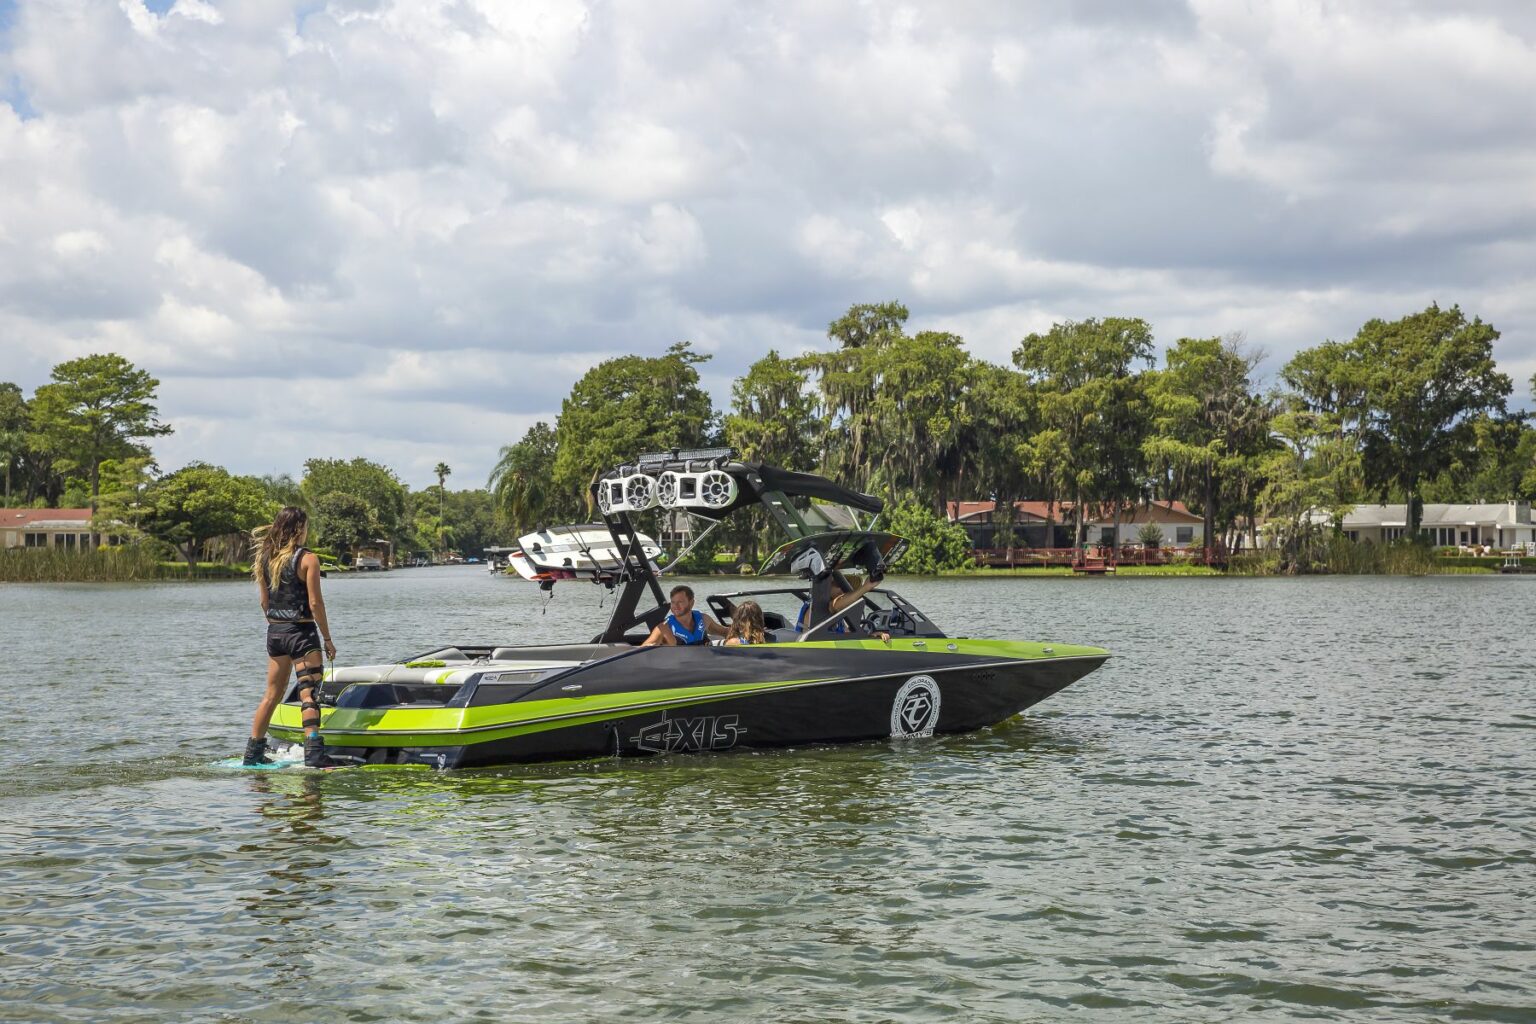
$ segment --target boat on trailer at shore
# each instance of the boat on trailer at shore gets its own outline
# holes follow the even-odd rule
[[[321,732],[333,759],[353,764],[424,764],[444,769],[551,760],[793,746],[963,733],[998,724],[1047,698],[1103,665],[1110,652],[1091,646],[950,636],[896,591],[878,586],[847,609],[831,611],[835,588],[853,589],[844,572],[859,571],[879,579],[907,547],[903,538],[874,529],[883,503],[820,477],[737,460],[728,449],[649,455],[602,475],[593,491],[618,567],[607,582],[620,592],[605,630],[585,642],[546,645],[446,642],[395,663],[334,668],[320,686]],[[636,515],[657,507],[679,508],[717,525],[733,514],[760,507],[787,540],[763,562],[760,575],[780,584],[704,598],[713,615],[727,625],[741,599],[758,601],[773,642],[748,646],[644,647],[641,642],[668,614],[668,598],[634,523]],[[301,739],[298,696],[291,690],[275,712],[270,731],[280,741]],[[837,520],[820,515],[812,499],[844,506],[850,514]]]

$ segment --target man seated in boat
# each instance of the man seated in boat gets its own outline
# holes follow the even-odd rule
[[[863,583],[851,589],[845,579],[838,573],[831,574],[832,594],[829,603],[829,612],[833,614],[856,608],[864,596],[876,589],[883,580],[883,574],[873,569]],[[861,628],[857,630],[884,642],[890,643],[890,633],[883,631],[867,632],[862,629],[863,615],[858,614],[841,618],[826,632],[833,636],[849,634],[848,621],[852,617]],[[811,603],[807,600],[802,603],[794,625],[795,633],[802,633],[813,624],[809,622]]]
[[[668,615],[652,631],[641,646],[673,645],[678,646],[707,645],[711,636],[725,638],[728,630],[710,615],[694,608],[694,593],[690,587],[680,584],[671,589]]]
[[[840,574],[834,573],[830,578],[832,593],[829,603],[829,613],[836,614],[855,606],[865,595],[873,590],[879,585],[881,578],[874,573],[870,574],[862,584],[850,590],[846,581]],[[811,609],[811,602],[807,600],[802,603],[794,625],[795,633],[802,633],[813,624],[808,621]],[[838,621],[828,632],[835,634],[843,634],[847,632],[847,618]]]

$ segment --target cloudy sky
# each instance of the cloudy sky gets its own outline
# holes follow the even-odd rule
[[[978,356],[1005,363],[1020,336],[1061,319],[1132,314],[1151,321],[1161,343],[1240,330],[1270,354],[1270,371],[1297,349],[1439,301],[1483,316],[1504,332],[1496,353],[1525,406],[1536,361],[1536,5],[1525,0],[1114,0],[897,3],[516,0],[0,0],[0,377],[34,389],[59,359],[116,350],[161,378],[161,411],[177,432],[155,445],[164,470],[201,458],[244,472],[298,471],[305,457],[364,455],[390,464],[418,488],[447,460],[460,487],[481,484],[498,450],[538,418],[552,419],[571,382],[599,359],[690,339],[712,355],[706,382],[723,403],[732,378],[770,347],[792,352],[825,344],[824,326],[853,302],[902,299],[917,326],[956,330]]]

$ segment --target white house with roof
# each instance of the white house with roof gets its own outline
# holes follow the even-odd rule
[[[1536,527],[1529,502],[1510,501],[1501,503],[1459,504],[1427,504],[1423,506],[1420,529],[1436,547],[1484,547],[1500,550],[1536,547]],[[1406,504],[1384,504],[1380,505],[1357,505],[1344,515],[1341,527],[1345,536],[1354,541],[1364,543],[1385,543],[1404,537],[1407,532]],[[1319,520],[1328,518],[1325,513],[1315,513]]]
[[[90,509],[29,508],[25,509],[0,509],[0,548],[40,548],[53,547],[71,549],[88,548],[92,546],[90,524]]]
[[[1094,509],[1086,521],[1088,544],[1128,546],[1138,544],[1140,532],[1148,523],[1156,524],[1162,535],[1160,547],[1181,549],[1198,548],[1204,544],[1202,517],[1192,513],[1178,500],[1123,506],[1117,530],[1113,515],[1102,509]],[[1014,502],[1013,548],[1070,548],[1073,544],[1072,527],[1073,509],[1070,503],[1027,500]],[[953,501],[948,504],[948,520],[964,528],[977,552],[1001,550],[1004,521],[994,500],[980,501]]]

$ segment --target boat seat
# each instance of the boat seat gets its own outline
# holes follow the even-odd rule
[[[466,663],[473,660],[457,647],[448,647],[440,650],[417,656],[413,659],[422,661],[431,660],[449,662],[459,662]]]
[[[602,643],[516,647],[497,647],[491,651],[490,661],[583,662],[600,659],[628,649],[630,645],[621,643]]]

